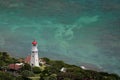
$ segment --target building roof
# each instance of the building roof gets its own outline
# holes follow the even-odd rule
[[[37,43],[35,39],[32,43],[34,45],[38,44]]]
[[[22,67],[21,65],[11,64],[8,65],[9,69],[18,70]]]
[[[31,56],[30,55],[26,57],[24,61],[24,62],[29,64],[30,62]]]

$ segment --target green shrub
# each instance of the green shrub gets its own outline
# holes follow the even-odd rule
[[[16,59],[14,59],[11,57],[10,56],[7,52],[0,52],[0,64],[1,62],[0,66],[5,66],[9,64],[14,63],[15,60],[16,62]]]
[[[48,64],[50,63],[50,59],[47,58],[47,57],[43,57],[45,58],[41,58],[45,61],[46,61],[47,65]]]
[[[16,77],[8,73],[2,72],[0,72],[0,80],[16,80]]]
[[[24,77],[33,77],[34,75],[35,74],[31,71],[27,70],[23,71],[22,70],[21,75]]]
[[[50,74],[52,75],[42,74],[44,73],[40,74],[40,80],[57,80],[57,75],[55,74]]]
[[[64,80],[72,80],[69,78],[64,78]]]
[[[29,64],[25,63],[23,67],[22,66],[21,71],[27,70],[31,71],[31,66]]]
[[[32,69],[35,74],[39,74],[41,71],[40,67],[33,67]]]
[[[49,76],[49,80],[57,80],[57,75],[56,74],[52,74]]]

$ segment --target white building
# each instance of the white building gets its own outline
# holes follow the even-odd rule
[[[62,67],[60,71],[65,73],[67,69],[68,68]]]
[[[83,69],[86,70],[86,67],[84,66],[79,66]]]
[[[32,67],[36,67],[34,66],[39,67],[39,59],[38,55],[37,42],[34,40],[32,43],[31,55],[30,64]]]

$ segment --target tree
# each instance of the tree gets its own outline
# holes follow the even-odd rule
[[[49,76],[49,80],[57,80],[57,75],[56,74],[52,74]]]
[[[64,78],[64,80],[72,80],[69,78]]]
[[[50,61],[50,66],[48,67],[50,71],[50,72],[54,73],[58,73],[59,72],[61,68],[65,66],[65,63],[62,61]]]
[[[41,73],[40,76],[40,80],[57,80],[57,75],[55,74],[48,75],[43,73]]]
[[[33,67],[32,69],[35,74],[39,74],[41,71],[40,67]]]
[[[22,71],[27,70],[31,71],[31,66],[29,64],[25,63],[23,67],[21,69]]]
[[[16,77],[8,73],[0,72],[0,80],[16,80]]]
[[[34,75],[34,73],[33,72],[28,70],[25,70],[21,72],[21,75],[24,77],[33,77]]]
[[[50,63],[50,59],[47,58],[47,57],[43,57],[45,58],[41,58],[45,61],[46,61],[47,65],[48,64]]]

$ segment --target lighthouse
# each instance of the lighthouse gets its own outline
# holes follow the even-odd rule
[[[36,67],[34,66],[39,67],[39,62],[38,53],[37,42],[34,40],[32,43],[31,55],[30,64],[32,67]]]

